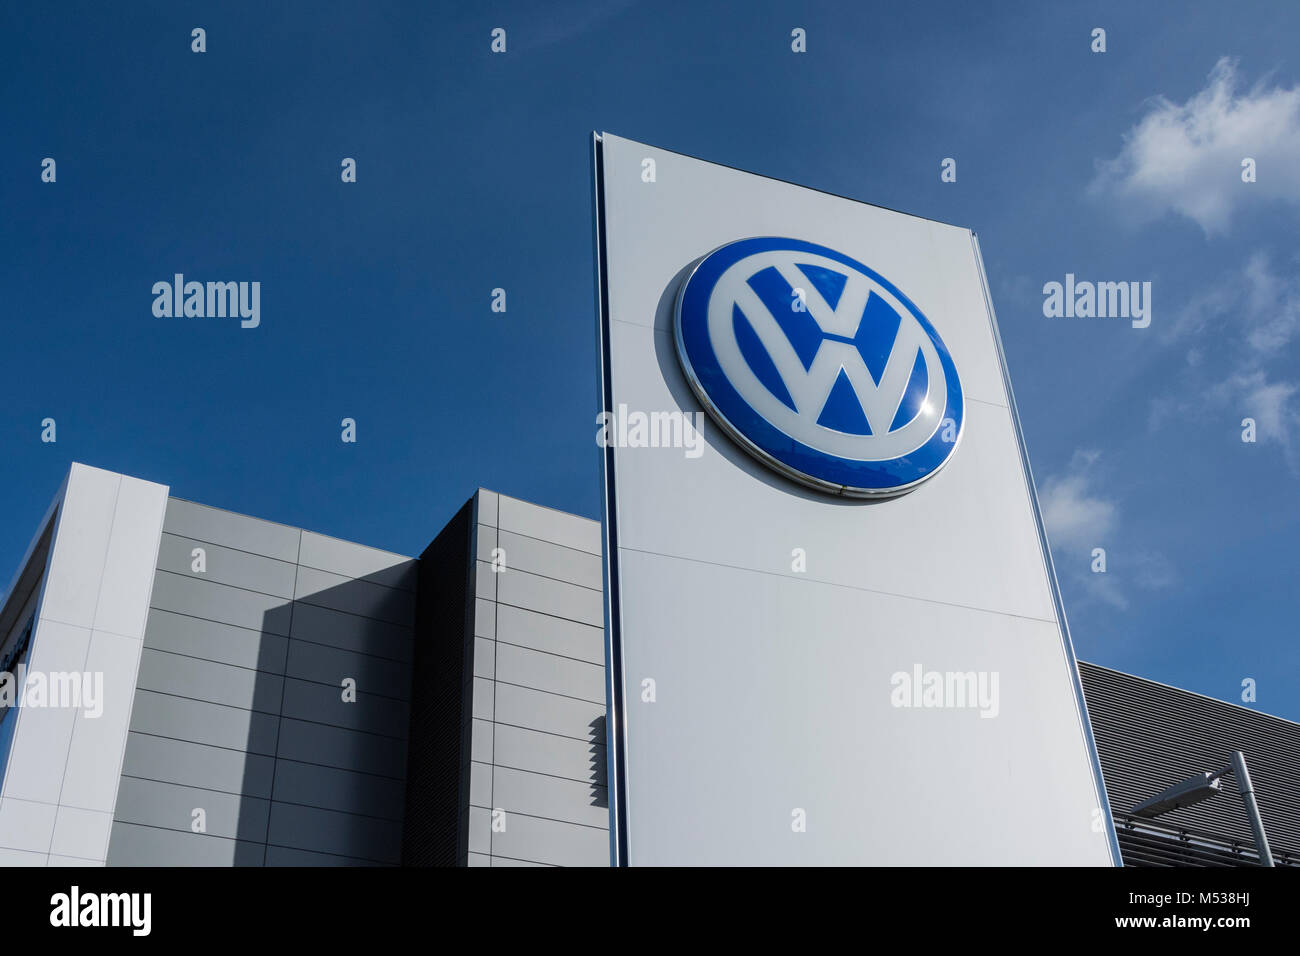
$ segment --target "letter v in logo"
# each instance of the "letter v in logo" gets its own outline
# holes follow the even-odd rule
[[[742,447],[787,476],[818,489],[848,496],[885,496],[904,492],[938,472],[954,452],[963,430],[963,394],[952,358],[930,322],[908,298],[879,274],[836,250],[795,239],[762,237],[731,242],[704,257],[685,280],[678,294],[675,331],[678,355],[690,383],[709,413]]]

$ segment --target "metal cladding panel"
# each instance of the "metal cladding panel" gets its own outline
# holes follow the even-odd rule
[[[470,865],[606,866],[609,858],[605,731],[600,536],[597,522],[480,489],[477,500],[472,619],[472,720],[470,724],[466,862]]]
[[[165,486],[74,463],[59,499],[35,609],[27,665],[28,680],[40,675],[51,691],[39,700],[28,696],[12,717],[15,721],[7,766],[0,766],[0,848],[42,853],[30,862],[54,865],[67,858],[89,865],[103,865],[119,791],[119,776],[132,716],[141,646],[149,604],[167,495]],[[68,689],[79,691],[68,699]]]
[[[1115,864],[1118,854],[976,244],[971,232],[727,168],[605,134],[594,144],[603,410],[616,415],[686,412],[702,425],[702,446],[646,447],[617,439],[605,451],[608,654],[616,861],[633,864]],[[719,403],[702,404],[702,377],[683,369],[676,315],[681,284],[713,250],[754,237],[785,237],[790,248],[832,250],[881,278],[925,316],[960,377],[961,433],[942,467],[896,498],[849,498],[797,483],[740,442]],[[996,708],[901,706],[924,700],[894,693],[916,673],[924,683],[931,673],[982,678]]]
[[[232,865],[388,864],[397,862],[407,758],[413,613],[409,558],[314,534],[301,549],[308,532],[184,501],[166,498],[164,546],[155,546],[157,569],[134,697],[107,862],[113,865]],[[204,811],[206,832],[191,833],[196,808]]]
[[[1205,802],[1171,811],[1152,821],[1133,817],[1129,811],[1146,799],[1201,771],[1217,771],[1228,764],[1232,750],[1243,751],[1271,849],[1277,865],[1300,865],[1300,724],[1081,661],[1079,668],[1126,865],[1204,865],[1253,863],[1255,856],[1254,839],[1232,775],[1222,778],[1222,793]]]

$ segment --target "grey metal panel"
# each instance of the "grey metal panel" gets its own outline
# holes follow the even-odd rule
[[[473,761],[470,765],[469,806],[492,808],[493,795],[493,767],[489,764]]]
[[[494,865],[549,865],[549,861],[521,861],[502,857],[491,827],[491,812],[509,798],[507,829],[518,821],[523,807],[564,820],[582,820],[604,827],[608,818],[603,777],[604,746],[603,631],[601,625],[601,574],[598,555],[529,536],[524,531],[568,537],[568,544],[591,544],[589,522],[517,501],[505,502],[504,520],[523,530],[501,532],[480,520],[475,537],[476,599],[472,609],[473,663],[469,769],[467,798],[471,808],[465,819],[472,859],[485,860],[491,851]],[[504,548],[504,571],[492,571],[493,547]],[[607,862],[607,837],[601,837],[597,862]],[[545,687],[554,694],[513,685],[510,681]],[[528,724],[574,736],[533,732]],[[494,792],[494,779],[508,781],[504,792]],[[501,765],[526,767],[528,773],[503,769]],[[562,693],[586,695],[590,700],[563,697]],[[569,651],[573,658],[558,656],[556,651]],[[516,601],[522,608],[495,601]],[[520,727],[501,726],[519,720]]]
[[[129,728],[133,731],[169,737],[254,753],[275,754],[277,719],[272,715],[139,689],[136,694]]]
[[[576,660],[503,643],[498,643],[496,679],[500,683],[514,684],[603,704],[604,700],[604,671],[603,667]]]
[[[107,861],[109,866],[149,866],[153,867],[196,866],[226,867],[231,866],[257,866],[262,864],[266,848],[261,843],[239,842],[207,834],[198,834],[138,825],[118,821],[113,824]]]
[[[274,595],[284,599],[292,599],[296,569],[293,564],[164,532],[161,536],[158,558],[158,569],[195,578]],[[200,572],[192,570],[195,559],[192,552],[201,548],[204,553],[204,571]]]
[[[271,797],[275,760],[269,756],[144,734],[131,732],[128,738],[122,770],[122,775],[263,798]]]
[[[494,572],[490,564],[482,561],[477,561],[475,565],[474,580],[474,594],[476,598],[484,602],[494,602],[497,598],[497,582],[500,572]]]
[[[406,702],[394,700],[359,691],[355,702],[345,702],[342,698],[342,687],[325,685],[286,678],[281,712],[283,716],[312,721],[404,739],[407,733],[408,711]]]
[[[474,538],[476,558],[480,561],[492,563],[493,559],[493,551],[497,546],[498,529],[481,523],[476,526]]]
[[[140,590],[139,628],[108,632],[136,634],[145,628],[148,584],[154,593],[139,685],[122,700],[135,702],[131,734],[122,726],[123,775],[114,759],[114,790],[121,786],[115,862],[247,864],[298,862],[366,862],[375,852],[345,854],[339,846],[265,852],[272,793],[286,806],[295,800],[343,809],[330,840],[347,839],[387,817],[385,856],[395,861],[406,759],[407,703],[412,640],[414,575],[418,565],[412,559],[315,535],[288,528],[185,502],[171,502],[161,552],[157,549],[161,528],[131,538],[148,539],[148,575],[140,582],[120,581],[97,601],[104,620],[127,621],[132,609],[122,595]],[[89,846],[86,810],[67,810],[64,828],[54,833],[57,857],[85,856],[69,848],[79,840]],[[359,680],[360,702],[343,705],[338,684],[344,676]],[[208,834],[191,833],[192,809],[205,810]],[[206,571],[191,571],[192,551],[198,546],[206,550]],[[292,832],[292,818],[280,814],[279,828]],[[126,661],[117,653],[96,670]],[[135,651],[128,662],[133,683],[137,673]],[[120,520],[121,528],[146,527],[140,522]],[[340,717],[343,728],[316,722]],[[160,527],[166,491],[157,500]],[[134,480],[110,475],[115,487]],[[102,814],[107,839],[110,816]],[[266,755],[279,748],[280,762]],[[105,633],[102,641],[125,640]],[[337,854],[316,859],[315,851]]]
[[[275,846],[267,846],[266,851],[265,867],[374,867],[391,865],[370,860]]]
[[[469,852],[487,854],[491,852],[491,811],[484,808],[470,807],[467,814],[468,820],[467,827]]]
[[[88,717],[84,711],[78,714],[68,750],[59,801],[62,806],[113,813],[118,777],[127,736],[131,706],[135,694],[141,639],[97,631],[92,636],[83,668],[86,672],[102,677],[102,713],[97,717]],[[95,852],[102,861],[103,844],[94,849],[64,843],[57,853],[85,857]],[[140,594],[138,634],[143,625],[147,600]],[[107,822],[104,827],[105,842],[107,838]]]
[[[145,647],[272,673],[283,673],[288,644],[287,638],[254,630],[154,608],[150,610],[144,640]]]
[[[297,576],[296,597],[298,601],[409,627],[413,624],[414,606],[413,593],[306,567],[299,567]]]
[[[0,801],[0,847],[11,850],[48,853],[52,839],[59,807],[53,804],[6,797]]]
[[[104,862],[113,813],[167,493],[166,487],[74,463],[44,524],[54,522],[48,534],[43,529],[28,557],[43,556],[42,566],[20,574],[14,585],[35,589],[36,599],[26,666],[32,674],[84,674],[96,677],[95,707],[85,698],[75,707],[25,707],[13,714],[10,746],[0,758],[0,847],[46,853],[54,866],[75,858],[98,866]],[[13,594],[15,605],[29,606],[30,593]]]
[[[49,855],[43,852],[12,850],[0,848],[0,867],[39,867],[46,866],[50,860]],[[490,858],[480,855],[484,859]]]
[[[119,489],[113,514],[113,528],[106,552],[99,585],[94,623],[95,630],[139,639],[144,627],[166,504],[167,487],[124,475],[120,479]],[[57,569],[51,565],[51,579],[57,575]],[[83,470],[82,466],[73,465],[74,472]],[[74,486],[78,483],[75,477],[70,482]]]
[[[599,555],[601,551],[600,530],[599,522],[544,507],[502,495],[499,498],[499,527],[504,530]]]
[[[494,641],[476,638],[474,642],[473,671],[473,677],[491,680],[496,676],[496,645]]]
[[[290,562],[297,562],[300,530],[174,498],[169,498],[163,527],[166,532]]]
[[[404,740],[294,719],[287,718],[281,719],[277,753],[280,757],[304,762],[336,767],[400,779],[404,777],[406,765],[406,745]]]
[[[608,866],[609,860],[608,832],[604,829],[533,817],[517,813],[507,815],[505,832],[492,833],[492,849],[495,865],[499,856],[518,860],[567,866]]]
[[[481,853],[469,853],[467,859],[467,867],[491,867],[492,858],[489,855]],[[0,858],[0,865],[3,865],[3,858]]]
[[[70,470],[63,498],[58,507],[55,532],[48,564],[41,586],[41,617],[68,625],[90,629],[94,627],[106,556],[112,535],[117,500],[122,476],[74,464]],[[34,637],[34,648],[39,642]]]
[[[476,504],[475,519],[478,523],[495,527],[498,523],[498,508],[499,496],[496,492],[480,488],[476,492],[475,496]]]
[[[493,760],[493,724],[488,720],[473,717],[471,731],[471,760],[491,764]]]
[[[290,643],[286,672],[288,676],[338,686],[344,677],[356,679],[359,691],[405,700],[409,699],[411,687],[411,672],[408,664],[322,645],[295,640]]]
[[[353,543],[303,530],[299,561],[301,565],[394,588],[413,591],[418,563],[415,559],[359,544]]]
[[[152,607],[280,635],[288,635],[292,608],[291,602],[279,597],[236,588],[165,571],[158,571],[155,578],[151,601]]]
[[[1143,847],[1134,832],[1137,826],[1130,812],[1139,802],[1198,772],[1219,770],[1228,764],[1231,750],[1241,750],[1247,759],[1256,798],[1276,862],[1300,863],[1300,724],[1082,661],[1078,663],[1093,730],[1126,864],[1143,865],[1162,842],[1155,827],[1139,824],[1149,831]],[[1222,793],[1210,800],[1160,816],[1158,825],[1218,836],[1219,840],[1253,850],[1254,840],[1232,775],[1222,778]],[[1175,837],[1164,842],[1179,854],[1188,849]]]
[[[276,762],[274,797],[277,801],[401,821],[405,785],[401,780],[280,759]]]
[[[49,849],[52,858],[59,857],[92,861],[88,865],[103,865],[106,857],[113,819],[112,811],[89,810],[66,804],[59,807]],[[55,864],[50,865],[77,865],[73,864]]]
[[[501,868],[545,868],[551,866],[551,864],[542,863],[531,861],[517,860],[506,857],[496,856],[489,857],[492,867]]]
[[[358,616],[305,603],[294,606],[291,637],[409,663],[412,651],[412,633],[409,626],[401,626]]]
[[[499,533],[496,547],[501,550],[506,567],[513,570],[522,570],[598,590],[603,586],[603,573],[600,555],[556,544],[503,530]],[[484,561],[492,558],[480,555]]]
[[[474,606],[474,636],[494,639],[497,613],[497,608],[493,601],[476,598]]]
[[[271,809],[268,843],[291,848],[322,852],[392,863],[400,862],[401,826],[399,822],[275,802]]]
[[[597,785],[497,766],[494,770],[492,796],[493,804],[510,813],[520,813],[601,828],[608,830],[608,802],[605,787]]]
[[[560,696],[528,688],[502,684],[496,687],[495,721],[584,740],[604,740],[605,704]]]
[[[500,724],[496,724],[494,735],[495,765],[564,777],[584,783],[595,782],[598,767],[604,763],[605,745]]]
[[[53,805],[58,804],[67,764],[67,757],[78,713],[70,708],[21,707],[12,719],[16,720],[7,769],[2,780],[4,797],[14,797]],[[83,671],[93,631],[48,620],[38,620],[30,645],[28,668],[31,673],[77,673]]]
[[[472,717],[491,720],[494,714],[495,685],[493,681],[482,678],[473,678],[471,709]]]
[[[603,621],[602,592],[559,581],[522,571],[516,570],[493,575],[497,580],[497,600],[502,603],[537,611],[599,627]]]
[[[138,688],[234,707],[271,713],[279,713],[282,676],[145,648],[141,654],[138,679]]]
[[[205,812],[206,835],[252,841],[264,841],[267,833],[267,815],[269,804],[267,800],[123,776],[119,789],[115,821],[176,830],[188,833],[192,832],[193,811],[200,808]]]
[[[496,613],[496,640],[581,660],[604,666],[604,635],[603,628],[580,623],[522,608],[499,604]]]

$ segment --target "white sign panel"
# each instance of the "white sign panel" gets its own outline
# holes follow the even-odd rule
[[[798,187],[605,134],[594,140],[603,408],[597,424],[605,452],[612,833],[616,862],[629,864],[1117,864],[1118,852],[976,244],[970,231]]]

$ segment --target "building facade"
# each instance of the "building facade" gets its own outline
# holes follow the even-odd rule
[[[604,646],[599,523],[480,489],[421,556],[412,726],[404,862],[413,865],[607,865],[609,860],[605,741]]]
[[[0,608],[0,669],[23,698],[0,714],[0,865],[314,866],[319,865],[608,865],[610,858],[605,656],[600,523],[479,489],[415,558],[175,498],[165,486],[76,464],[40,523]],[[1300,725],[1089,664],[1079,671],[1126,865],[1253,865],[1258,855],[1232,781],[1213,800],[1151,820],[1132,815],[1134,805],[1188,775],[1218,768],[1232,749],[1245,751],[1277,865],[1300,865]]]
[[[485,491],[477,493],[420,560],[171,497],[164,486],[76,464],[52,504],[0,610],[0,662],[29,689],[19,706],[4,708],[0,734],[0,863],[14,865],[396,865],[402,862],[486,865],[604,864],[608,859],[603,787],[603,656],[598,524]],[[451,844],[428,839],[443,818],[425,807],[443,808],[457,835]],[[444,700],[431,700],[451,659],[459,670]],[[59,700],[29,692],[37,683],[64,691]],[[440,607],[450,580],[455,609]]]

